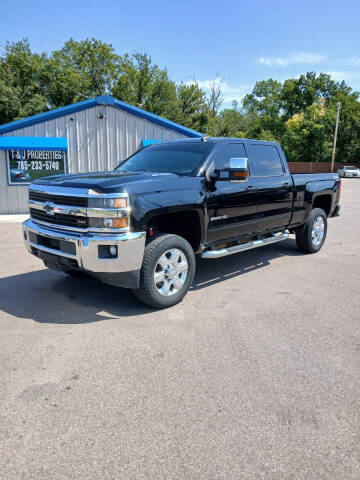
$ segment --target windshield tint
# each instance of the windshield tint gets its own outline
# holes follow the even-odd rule
[[[213,148],[214,144],[203,142],[175,142],[171,143],[158,144],[147,147],[139,151],[129,158],[116,169],[119,171],[127,171],[131,172],[136,171],[171,172],[179,175],[190,176],[195,176],[199,168],[206,159]]]

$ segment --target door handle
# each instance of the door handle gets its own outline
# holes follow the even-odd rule
[[[289,182],[285,182],[283,185],[283,187],[285,187],[289,186]]]
[[[247,190],[253,189],[254,188],[253,185],[248,185],[246,189]]]

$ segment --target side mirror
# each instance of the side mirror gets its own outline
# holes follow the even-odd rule
[[[244,158],[231,158],[230,161],[229,172],[230,180],[232,181],[236,181],[247,180],[249,175],[248,162],[248,158],[242,157]]]
[[[248,159],[244,157],[242,158],[231,158],[229,162],[229,167],[224,169],[218,170],[214,170],[211,174],[211,178],[217,181],[233,181],[231,182],[247,181],[249,174],[248,163]]]

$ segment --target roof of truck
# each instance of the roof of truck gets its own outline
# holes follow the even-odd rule
[[[169,140],[165,140],[161,143],[178,142],[197,142],[202,141],[210,143],[228,143],[229,141],[232,143],[250,143],[248,142],[254,143],[274,145],[280,145],[276,142],[269,141],[253,139],[244,138],[224,137],[219,137],[201,136],[203,137],[191,138],[181,139]]]

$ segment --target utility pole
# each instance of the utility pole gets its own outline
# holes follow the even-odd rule
[[[336,122],[335,129],[333,146],[332,155],[331,168],[331,172],[333,172],[334,168],[334,164],[336,147],[337,137],[339,120],[341,103],[339,101],[337,104],[337,109]]]

